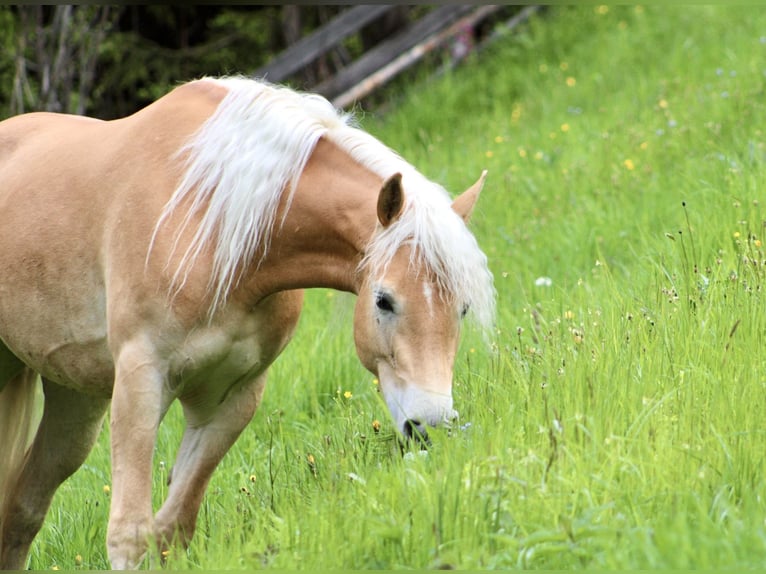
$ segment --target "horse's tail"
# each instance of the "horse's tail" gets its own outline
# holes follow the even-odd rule
[[[20,472],[32,434],[38,421],[36,405],[38,375],[27,367],[20,375],[10,380],[0,392],[0,533],[2,533],[6,506],[10,498],[16,476]],[[0,556],[2,553],[2,541],[0,537]]]

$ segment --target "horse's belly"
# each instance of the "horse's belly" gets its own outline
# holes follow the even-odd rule
[[[114,367],[112,357],[108,350],[105,339],[88,341],[69,342],[49,347],[43,364],[39,369],[42,375],[64,386],[78,390],[88,394],[93,394],[106,397],[111,396],[114,374]]]
[[[90,281],[63,283],[57,290],[41,279],[16,282],[7,279],[0,282],[0,341],[27,365],[46,378],[63,386],[91,394],[107,397],[111,395],[114,373],[113,360],[108,348],[104,297],[97,285]]]
[[[46,378],[63,386],[89,394],[107,397],[111,396],[114,373],[113,361],[108,349],[105,336],[71,338],[53,328],[45,331],[46,337],[34,334],[29,337],[5,336],[7,346],[23,362]]]

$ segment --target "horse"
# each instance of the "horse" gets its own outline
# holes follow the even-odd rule
[[[64,114],[28,113],[0,123],[0,567],[22,569],[58,486],[83,464],[109,412],[112,485],[106,544],[113,569],[139,568],[152,544],[188,546],[210,475],[253,416],[263,394],[268,368],[290,341],[300,314],[304,288],[330,288],[356,294],[353,326],[356,351],[362,364],[375,375],[398,434],[404,437],[425,436],[428,428],[455,420],[451,381],[463,315],[470,313],[481,328],[491,328],[496,294],[487,259],[467,225],[487,174],[452,201],[450,195],[322,97],[242,76],[206,77],[184,83],[130,116],[108,121]],[[181,402],[185,424],[166,499],[155,515],[151,507],[152,456],[159,424],[174,400]]]

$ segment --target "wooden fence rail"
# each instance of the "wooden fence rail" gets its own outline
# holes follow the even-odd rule
[[[450,4],[437,7],[389,38],[381,42],[330,77],[313,86],[305,86],[308,90],[319,93],[331,100],[336,107],[346,107],[366,96],[415,63],[427,54],[456,37],[468,28],[472,29],[505,7],[501,5],[454,5]],[[266,65],[255,71],[253,75],[274,82],[281,82],[311,63],[323,54],[336,47],[347,38],[383,16],[396,5],[358,5],[342,12],[325,25],[311,33],[283,52]],[[525,20],[537,10],[538,6],[526,6],[505,24],[507,28],[514,27]]]
[[[335,47],[347,38],[369,23],[380,17],[393,8],[395,5],[358,5],[342,12],[325,25],[306,36],[281,53],[267,64],[254,72],[254,76],[267,79],[272,82],[279,82],[313,62],[319,56]]]

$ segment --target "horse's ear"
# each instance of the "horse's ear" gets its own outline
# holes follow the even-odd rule
[[[402,211],[404,206],[404,194],[401,183],[402,176],[401,173],[396,173],[385,181],[380,191],[377,206],[377,212],[378,218],[383,227],[387,227],[398,218]]]
[[[469,188],[455,199],[452,204],[452,208],[457,214],[461,216],[466,223],[468,223],[479,195],[483,187],[487,172],[485,169],[478,180]]]

